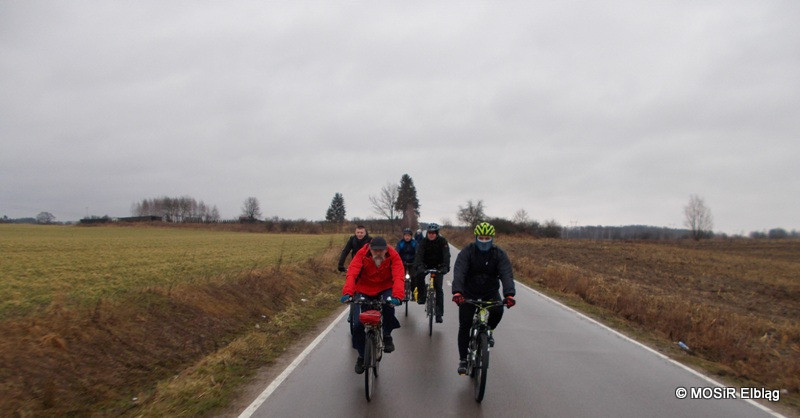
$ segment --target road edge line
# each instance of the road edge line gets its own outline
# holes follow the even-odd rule
[[[269,397],[277,388],[299,365],[323,339],[344,317],[349,311],[349,309],[345,309],[299,354],[266,388],[237,418],[250,418],[253,414]]]
[[[725,385],[702,373],[664,354],[659,352],[652,348],[588,316],[587,315],[572,308],[559,301],[536,290],[522,282],[515,280],[515,284],[519,285],[544,298],[549,301],[558,305],[563,308],[576,314],[580,317],[605,329],[611,332],[617,336],[638,346],[679,367],[684,369],[718,387],[726,387]],[[776,417],[783,418],[787,417],[751,399],[740,399]]]

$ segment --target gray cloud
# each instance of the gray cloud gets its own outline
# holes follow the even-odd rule
[[[126,216],[133,201],[161,195],[189,195],[218,207],[224,217],[236,217],[246,196],[258,196],[267,216],[321,219],[335,191],[344,194],[349,216],[371,217],[368,196],[408,172],[417,184],[424,220],[452,219],[467,199],[483,199],[491,215],[509,217],[521,207],[537,220],[554,219],[562,223],[619,225],[633,223],[679,226],[689,194],[704,196],[720,231],[737,232],[776,227],[799,228],[800,185],[795,161],[799,153],[800,31],[792,20],[800,11],[797,2],[724,2],[649,4],[634,1],[606,3],[345,3],[184,3],[0,2],[0,176],[0,214],[18,218],[49,210],[60,220],[75,220],[86,213]]]

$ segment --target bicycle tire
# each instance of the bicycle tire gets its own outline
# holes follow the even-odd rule
[[[488,337],[485,333],[481,333],[478,337],[477,357],[476,360],[475,370],[474,393],[475,399],[479,404],[484,399],[487,378],[489,361],[489,354]]]
[[[371,332],[366,335],[364,353],[364,363],[365,369],[364,373],[365,377],[365,394],[368,402],[373,398],[374,382],[375,377],[373,374],[376,362],[375,359],[375,351],[374,336]]]
[[[470,378],[474,379],[476,375],[476,371],[478,362],[477,348],[472,348],[477,346],[477,337],[471,337],[470,345],[471,345],[468,356],[468,373]],[[472,356],[474,352],[474,357]],[[472,335],[472,332],[469,333]]]
[[[435,293],[429,292],[427,301],[426,306],[426,310],[428,314],[429,330],[429,337],[433,336],[432,335],[433,325],[435,313]]]

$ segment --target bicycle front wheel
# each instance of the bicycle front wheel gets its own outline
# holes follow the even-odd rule
[[[475,369],[474,392],[475,400],[480,403],[484,397],[486,385],[489,361],[489,352],[488,337],[485,333],[481,333],[478,337],[478,344],[476,356]]]
[[[364,363],[365,369],[364,373],[365,379],[365,393],[367,401],[371,401],[374,389],[374,381],[377,374],[376,347],[374,334],[371,332],[366,335],[364,353]]]
[[[435,294],[429,293],[426,305],[426,310],[428,315],[429,329],[429,337],[432,336],[433,325],[435,313]]]

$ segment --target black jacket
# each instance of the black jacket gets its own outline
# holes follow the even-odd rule
[[[342,268],[344,267],[344,263],[349,253],[352,252],[353,256],[360,250],[363,246],[371,241],[372,237],[371,238],[368,233],[360,241],[354,234],[349,238],[342,251],[339,260],[338,267]]]
[[[503,296],[515,296],[515,290],[512,266],[506,253],[495,245],[487,252],[481,252],[474,243],[469,243],[459,254],[455,262],[452,289],[453,294],[461,293],[468,298],[481,298],[486,299],[492,297],[498,293],[502,282],[503,290]]]
[[[438,235],[436,239],[432,241],[426,238],[419,243],[414,260],[414,268],[418,275],[428,269],[438,269],[444,274],[448,272],[450,268],[450,251],[448,241],[443,237]]]

